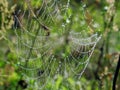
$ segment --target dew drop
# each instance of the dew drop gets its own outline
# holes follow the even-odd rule
[[[70,20],[68,19],[67,18],[66,23],[70,23]]]

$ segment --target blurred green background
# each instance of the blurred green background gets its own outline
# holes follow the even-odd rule
[[[73,19],[72,26],[69,26],[70,29],[77,31],[84,30],[82,29],[86,30],[86,33],[95,34],[93,33],[98,33],[98,35],[102,35],[101,40],[98,42],[93,54],[87,67],[80,80],[77,80],[71,77],[66,80],[61,76],[59,76],[57,80],[53,83],[55,84],[53,86],[52,79],[51,77],[48,83],[43,90],[112,90],[112,86],[113,80],[114,75],[117,64],[120,51],[120,19],[119,21],[120,12],[119,7],[120,9],[120,4],[119,0],[74,0],[70,0],[70,4],[68,14],[71,14]],[[14,23],[13,14],[22,1],[18,0],[0,0],[0,90],[24,90],[22,89],[29,90],[38,90],[37,88],[27,87],[28,86],[26,81],[25,80],[21,80],[21,74],[19,71],[19,67],[17,67],[17,56],[13,49],[12,43],[11,41],[15,34],[14,33],[13,25]],[[82,13],[84,12],[82,11],[81,10],[81,6],[82,8],[83,4],[87,4],[86,5],[87,12],[85,12],[86,17],[85,19]],[[32,4],[34,8],[38,8],[40,3],[36,0],[32,0]],[[120,90],[120,76],[119,74],[116,85],[116,90]],[[62,0],[62,4],[63,3],[67,1]],[[93,23],[91,25],[90,23],[93,19]],[[87,22],[87,24],[83,25],[84,22]],[[91,30],[86,27],[91,27]],[[81,1],[85,2],[81,4]],[[23,8],[25,7],[23,4]]]

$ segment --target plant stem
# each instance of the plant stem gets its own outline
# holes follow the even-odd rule
[[[116,83],[119,71],[120,67],[120,54],[119,56],[118,63],[116,69],[113,80],[113,85],[112,90],[116,90]]]

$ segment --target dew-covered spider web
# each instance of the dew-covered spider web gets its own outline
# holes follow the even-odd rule
[[[35,87],[39,86],[39,89],[42,89],[48,82],[51,77],[53,81],[60,75],[64,77],[65,78],[71,77],[75,77],[76,79],[80,79],[87,66],[92,55],[96,45],[100,38],[96,33],[90,35],[86,33],[88,32],[82,31],[69,30],[70,25],[72,21],[71,20],[72,16],[70,13],[70,0],[36,0],[36,2],[33,1],[35,0],[21,0],[19,5],[16,10],[14,14],[14,19],[15,21],[14,26],[16,37],[17,38],[15,44],[16,49],[16,53],[18,57],[18,64],[17,64],[20,69],[20,71],[28,83],[30,83],[30,81],[34,81],[33,87]]]

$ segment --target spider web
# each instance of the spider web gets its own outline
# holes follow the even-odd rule
[[[14,18],[16,21],[14,25],[15,31],[16,37],[17,35],[16,44],[16,51],[18,58],[18,65],[20,69],[21,67],[21,72],[23,76],[28,82],[29,83],[32,79],[34,82],[33,87],[38,87],[39,89],[43,89],[44,87],[48,82],[50,78],[53,78],[53,82],[59,75],[61,75],[66,78],[70,77],[74,77],[78,79],[80,79],[88,64],[96,45],[100,38],[97,34],[94,34],[90,36],[89,35],[85,35],[83,34],[87,32],[80,32],[70,31],[68,35],[67,36],[67,43],[65,39],[66,39],[65,33],[68,32],[66,29],[69,23],[68,21],[70,17],[67,12],[69,8],[70,0],[67,0],[63,2],[62,0],[36,0],[39,4],[37,8],[32,8],[35,7],[33,3],[32,5],[32,1],[28,0],[24,1],[25,0],[21,1],[21,5],[25,5],[25,7],[20,6],[20,10],[17,10],[14,15]],[[65,15],[68,18],[64,18]]]

